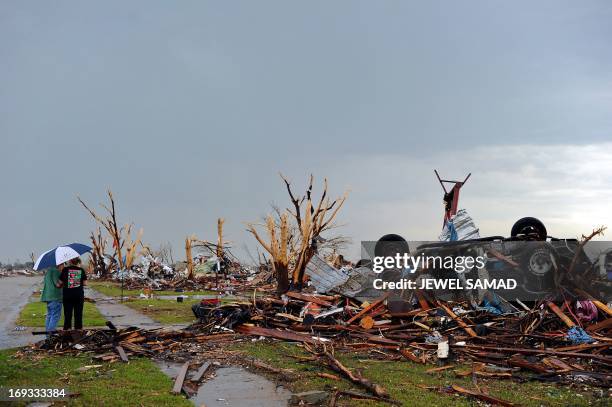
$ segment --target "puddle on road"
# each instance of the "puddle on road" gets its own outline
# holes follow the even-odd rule
[[[262,376],[250,372],[240,367],[223,367],[215,370],[215,377],[203,383],[198,390],[197,394],[189,399],[197,406],[204,405],[208,407],[286,407],[291,396],[291,392],[283,387],[279,386]],[[181,363],[158,361],[157,363],[161,370],[174,380],[181,367]]]

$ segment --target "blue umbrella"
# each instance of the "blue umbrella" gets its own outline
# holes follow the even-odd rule
[[[34,266],[34,270],[38,270],[43,269],[61,264],[75,258],[79,257],[83,254],[91,251],[93,249],[86,245],[78,243],[71,243],[63,246],[59,246],[44,253],[39,257]]]

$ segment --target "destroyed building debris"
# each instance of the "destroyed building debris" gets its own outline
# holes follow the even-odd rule
[[[380,359],[401,360],[432,366],[427,372],[452,372],[458,377],[521,381],[532,380],[570,384],[575,382],[610,389],[612,377],[612,311],[608,299],[578,288],[573,272],[601,271],[582,261],[580,256],[586,242],[604,231],[602,227],[570,247],[565,239],[552,239],[548,243],[546,230],[531,218],[509,238],[498,237],[482,238],[472,218],[457,206],[460,188],[469,177],[463,182],[440,180],[445,192],[445,221],[441,241],[416,247],[421,251],[441,252],[455,249],[470,242],[503,243],[505,248],[479,247],[492,260],[514,267],[520,266],[508,250],[516,240],[567,247],[565,255],[553,260],[556,278],[564,283],[563,288],[538,301],[524,302],[515,298],[504,298],[488,290],[481,290],[478,295],[446,296],[431,290],[413,290],[397,293],[375,290],[371,259],[363,259],[353,266],[334,251],[328,262],[317,246],[325,240],[320,235],[333,221],[347,195],[332,201],[328,199],[326,181],[320,201],[312,199],[312,176],[304,196],[295,197],[288,180],[283,177],[293,208],[266,218],[267,239],[261,235],[256,225],[248,224],[248,230],[271,257],[260,256],[259,267],[247,267],[231,254],[230,245],[223,240],[223,219],[217,221],[218,239],[216,243],[200,240],[192,235],[186,238],[186,263],[169,265],[149,251],[129,265],[117,257],[123,247],[132,252],[136,242],[122,236],[114,218],[114,201],[109,211],[110,219],[101,222],[117,242],[123,238],[128,243],[115,245],[117,267],[110,277],[122,281],[126,288],[140,288],[186,290],[209,289],[244,294],[223,301],[207,299],[191,307],[197,322],[180,331],[135,329],[118,329],[109,323],[108,329],[56,332],[36,346],[36,352],[90,352],[103,361],[126,361],[135,355],[176,360],[185,363],[175,384],[175,392],[184,391],[184,382],[191,358],[215,347],[246,338],[296,342],[314,356],[308,360],[329,370],[321,375],[336,380],[346,379],[366,393],[336,391],[329,402],[334,405],[339,397],[354,397],[395,403],[383,386],[370,380],[362,372],[349,370],[334,355],[339,352],[363,352]],[[484,392],[453,385],[436,391],[461,395],[492,404],[513,405]],[[407,243],[399,235],[386,235],[373,251],[410,252]],[[92,235],[92,242],[102,248],[94,264],[105,260],[99,232]],[[256,361],[259,368],[285,376],[290,373]],[[392,269],[394,279],[411,270]],[[454,182],[453,190],[445,190],[443,182]],[[206,371],[210,367],[202,364],[199,370]]]
[[[437,364],[439,369],[452,369],[458,377],[466,375],[503,380],[536,380],[569,383],[576,381],[606,388],[611,385],[612,373],[611,332],[612,310],[605,304],[592,298],[580,298],[560,302],[544,301],[532,307],[504,313],[472,308],[468,302],[448,302],[421,295],[415,303],[391,301],[389,292],[370,302],[360,302],[340,294],[329,295],[290,291],[281,296],[265,295],[223,304],[208,302],[192,309],[200,321],[181,331],[146,330],[133,328],[117,330],[110,324],[109,329],[59,332],[38,345],[42,349],[63,352],[95,352],[101,360],[124,359],[132,354],[175,358],[197,352],[198,344],[212,344],[234,340],[242,336],[262,337],[301,343],[334,371],[343,374],[376,397],[385,397],[384,389],[355,375],[351,376],[331,359],[330,351],[374,351],[390,359],[403,358],[419,364]],[[466,362],[472,365],[472,371],[456,370],[453,365]],[[574,316],[589,307],[589,321]]]

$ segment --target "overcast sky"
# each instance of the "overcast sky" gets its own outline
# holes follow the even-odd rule
[[[437,167],[445,177],[458,178],[474,173],[463,191],[462,202],[485,234],[507,234],[514,221],[523,215],[542,218],[552,235],[574,237],[602,224],[612,225],[612,1],[472,1],[468,2],[364,1],[190,1],[4,1],[0,2],[0,186],[0,261],[23,259],[64,242],[85,241],[95,224],[74,198],[78,194],[93,205],[103,201],[106,188],[111,187],[117,198],[120,220],[144,228],[144,241],[154,246],[170,241],[180,259],[185,234],[214,239],[216,217],[226,217],[226,234],[237,248],[257,247],[243,225],[268,213],[271,202],[288,203],[278,170],[303,187],[309,173],[328,177],[332,194],[352,191],[339,220],[356,243],[394,231],[414,240],[436,238],[442,223],[441,191],[432,171]]]

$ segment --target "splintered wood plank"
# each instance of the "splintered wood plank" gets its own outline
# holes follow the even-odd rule
[[[587,333],[588,332],[596,332],[600,330],[612,328],[612,318],[608,318],[605,320],[597,323],[586,328]]]
[[[260,336],[269,337],[291,341],[303,342],[311,344],[320,343],[318,341],[309,336],[298,334],[292,331],[284,331],[273,329],[259,327],[255,326],[242,325],[234,329],[238,332],[243,334]]]
[[[459,317],[449,308],[440,302],[438,302],[438,303],[450,317],[462,327],[466,333],[467,333],[472,337],[477,337],[478,335]]]
[[[425,360],[418,357],[412,352],[407,349],[400,349],[400,353],[405,357],[410,360],[416,363],[424,364],[425,362]]]
[[[192,381],[199,382],[202,378],[203,376],[210,367],[211,366],[211,362],[207,362],[204,362],[194,376],[193,375]]]
[[[177,394],[181,393],[184,380],[188,370],[189,366],[189,362],[185,362],[182,366],[175,381],[172,391],[172,393]]]
[[[570,328],[574,327],[576,324],[568,317],[561,311],[557,305],[551,302],[546,303],[550,309]]]
[[[426,373],[431,374],[431,373],[435,373],[443,371],[454,368],[456,366],[454,365],[449,365],[445,366],[433,368],[426,370]]]
[[[309,295],[296,292],[288,292],[284,294],[288,296],[288,297],[308,302],[312,302],[319,305],[327,307],[329,307],[333,306],[333,304],[325,300],[312,295]]]
[[[360,318],[368,312],[376,307],[380,304],[384,302],[390,294],[390,292],[387,292],[381,297],[363,309],[347,321],[347,325],[352,323],[356,320]]]
[[[480,392],[467,389],[454,384],[450,385],[454,391],[465,396],[470,396],[484,401],[492,404],[507,407],[512,407],[516,405],[508,401],[493,397],[486,394]]]
[[[612,310],[599,300],[592,300],[593,304],[600,310],[605,313],[609,316],[612,316]]]
[[[118,353],[120,357],[123,362],[129,362],[129,360],[122,346],[116,346],[115,349]]]

